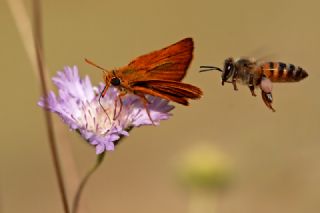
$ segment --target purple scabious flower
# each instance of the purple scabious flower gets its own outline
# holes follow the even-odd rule
[[[50,91],[47,97],[42,97],[38,105],[59,115],[62,119],[71,129],[79,132],[85,140],[96,147],[96,154],[100,154],[105,151],[114,150],[114,143],[119,140],[121,136],[128,136],[128,130],[134,127],[145,125],[152,125],[147,113],[140,98],[132,94],[128,94],[122,97],[123,105],[120,113],[120,103],[115,110],[115,103],[119,91],[113,87],[109,88],[105,96],[101,99],[102,109],[98,100],[103,87],[102,83],[98,86],[92,86],[91,82],[88,76],[82,79],[79,76],[78,69],[75,65],[74,67],[65,67],[63,71],[58,71],[57,75],[52,78],[53,82],[58,87],[58,95],[56,96],[54,92]],[[154,124],[159,125],[160,120],[167,120],[170,116],[169,112],[175,107],[169,105],[168,101],[157,97],[147,96],[149,103],[148,108]],[[114,119],[114,110],[118,113]]]

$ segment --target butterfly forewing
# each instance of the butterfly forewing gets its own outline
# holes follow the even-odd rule
[[[155,51],[137,58],[128,64],[128,66],[124,67],[118,71],[122,72],[124,76],[126,73],[130,74],[134,74],[130,80],[133,85],[137,81],[142,81],[146,79],[151,80],[163,80],[180,81],[184,78],[187,69],[192,59],[193,45],[193,40],[190,38],[186,38],[174,44],[160,50]]]

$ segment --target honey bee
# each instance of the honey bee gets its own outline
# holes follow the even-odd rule
[[[212,66],[200,66],[200,68],[204,68],[200,72],[215,70],[222,72],[221,79],[222,77],[222,86],[225,82],[232,83],[234,90],[238,90],[237,83],[240,83],[248,86],[251,92],[252,96],[256,96],[255,91],[255,87],[260,87],[261,91],[261,95],[264,102],[268,108],[275,112],[275,110],[272,106],[273,99],[272,94],[272,82],[297,82],[307,77],[308,73],[300,67],[292,64],[288,64],[280,62],[270,62],[258,63],[255,59],[242,58],[235,60],[232,58],[227,58],[224,63],[224,68],[222,69],[218,67]]]

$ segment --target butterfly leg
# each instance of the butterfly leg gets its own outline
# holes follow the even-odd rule
[[[122,100],[122,96],[126,95],[127,94],[126,91],[121,91],[119,95],[117,96],[115,100],[115,104],[114,113],[113,120],[116,120],[119,116],[122,110],[123,103]],[[119,99],[120,107],[118,114],[116,111],[117,111],[117,103]]]
[[[251,73],[249,80],[249,88],[251,92],[252,96],[256,96],[255,91],[254,93],[254,88],[255,90],[253,79],[254,81],[254,77]]]
[[[108,89],[108,86],[106,85],[103,90],[100,94],[98,100],[100,106],[103,110],[107,117],[110,123],[111,121],[110,116],[108,114],[106,110],[103,106],[101,102],[101,97],[102,99],[105,95]]]
[[[142,100],[148,116],[152,124],[152,125],[156,126],[156,125],[152,119],[149,108],[148,109],[148,104],[150,104],[148,100],[147,99],[144,94],[138,93],[134,93],[139,96]]]

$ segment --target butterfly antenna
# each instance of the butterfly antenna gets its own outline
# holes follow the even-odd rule
[[[210,66],[200,66],[201,69],[204,69],[199,71],[199,72],[203,72],[208,71],[217,70],[221,72],[223,72],[223,70],[218,67]]]
[[[101,69],[105,74],[107,71],[107,70],[103,68],[91,61],[85,58],[85,61],[89,64],[99,69]]]

